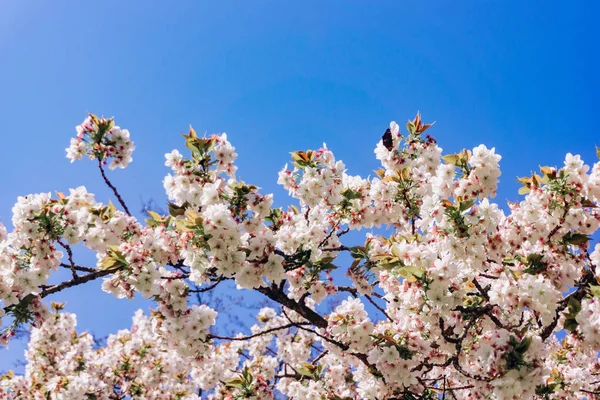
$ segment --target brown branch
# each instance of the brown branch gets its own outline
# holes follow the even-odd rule
[[[324,350],[310,363],[314,365],[321,359],[326,355],[327,355],[329,351],[328,350]]]
[[[588,273],[582,276],[580,280],[577,284],[577,289],[561,300],[555,312],[555,316],[552,322],[547,326],[543,329],[540,335],[542,340],[546,340],[553,332],[557,325],[560,318],[561,313],[567,308],[569,300],[572,298],[574,298],[579,301],[585,296],[587,288],[589,284],[594,282],[594,274]]]
[[[393,322],[393,320],[386,311],[373,300],[370,295],[365,295],[365,296],[369,302],[381,312],[384,314],[387,319],[391,322]]]
[[[350,293],[355,297],[359,294],[357,289],[352,287],[346,286],[337,286],[337,291],[349,292]],[[369,295],[376,297],[385,301],[385,302],[389,302],[388,300],[384,298],[384,296],[379,293],[375,292],[373,292]],[[372,287],[377,284],[377,282],[375,282],[371,285]]]
[[[182,275],[168,276],[161,276],[161,279],[170,280],[185,279],[189,278],[189,274],[180,274]]]
[[[559,224],[554,227],[549,233],[548,238],[547,236],[547,241],[550,241],[552,237],[556,234],[561,227],[564,222],[567,215],[569,211],[569,208],[567,203],[565,200],[565,206],[564,211],[562,216],[559,220]]]
[[[259,287],[255,289],[272,300],[296,312],[314,325],[320,328],[327,328],[327,321],[320,315],[305,305],[289,298],[285,293],[274,285],[267,287]]]
[[[73,258],[73,253],[71,247],[67,244],[66,244],[61,240],[62,239],[58,237],[57,242],[60,246],[66,250],[69,262],[69,267],[71,270],[73,279],[76,279],[78,275],[77,275]]]
[[[368,368],[369,372],[376,377],[380,377],[385,383],[385,380],[382,375],[373,364],[370,363],[366,354],[360,353],[349,353],[357,358]],[[349,346],[343,343],[323,335],[311,329],[307,328],[303,326],[297,325],[298,328],[309,332],[337,346],[345,351],[349,351]],[[281,309],[283,313],[289,321],[293,323],[292,321],[285,311],[285,309]],[[328,323],[325,321],[326,325]]]
[[[102,160],[98,159],[98,166],[101,173],[103,179],[107,186],[112,190],[118,201],[125,211],[127,215],[131,216],[131,214],[126,204],[119,193],[117,189],[110,181],[107,177],[104,171],[102,164]]]
[[[320,249],[325,252],[325,251],[329,252],[340,251],[348,251],[351,249],[343,245],[338,246],[340,247],[326,248]]]
[[[268,329],[258,333],[247,336],[241,337],[226,337],[215,335],[209,335],[209,338],[216,339],[224,340],[241,341],[249,340],[253,338],[257,337],[277,331],[294,327],[298,327],[298,325],[310,325],[310,323],[304,323],[300,322],[298,323],[291,323],[281,326],[273,328]]]
[[[95,272],[98,270],[94,268],[85,267],[77,265],[71,266],[73,265],[62,263],[58,265],[60,266],[68,269],[74,268],[76,271],[87,272]]]
[[[452,364],[457,371],[466,377],[472,379],[480,381],[488,382],[492,382],[493,378],[481,376],[481,375],[472,374],[464,370],[460,364],[456,355],[453,359],[453,360]]]
[[[113,273],[118,271],[120,269],[112,269],[110,270],[95,270],[95,272],[90,273],[86,275],[76,277],[68,281],[52,286],[44,288],[40,294],[41,297],[43,298],[51,294],[59,292],[64,289],[82,284]]]
[[[191,289],[187,292],[192,293],[203,293],[209,291],[213,289],[221,283],[221,282],[231,278],[227,278],[221,277],[208,287],[197,289]]]
[[[335,231],[338,227],[339,226],[339,222],[338,220],[332,228],[331,228],[329,232],[323,240],[319,243],[317,247],[319,248],[325,244],[332,236]]]
[[[297,373],[292,374],[288,373],[283,373],[285,374],[280,374],[275,376],[274,378],[276,379],[287,378],[292,378],[298,380],[302,379],[306,379],[310,380],[313,378],[312,377],[305,375],[304,375]]]
[[[347,351],[349,349],[348,345],[330,338],[317,332],[314,330],[301,326],[297,326],[298,328],[311,333],[320,338],[339,347],[343,350]],[[284,313],[288,319],[289,320],[290,320],[285,311],[284,312]]]
[[[444,391],[461,390],[465,390],[474,388],[474,386],[473,385],[469,385],[457,387],[445,387],[445,381],[444,384]],[[425,386],[429,389],[441,390],[440,389],[439,387],[431,386]]]
[[[479,275],[482,277],[484,277],[490,279],[499,279],[499,277],[483,273]]]
[[[597,395],[600,394],[600,391],[591,391],[583,389],[579,390],[584,393]]]

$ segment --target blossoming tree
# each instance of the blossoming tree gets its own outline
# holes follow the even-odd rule
[[[25,375],[8,374],[0,378],[0,399],[373,399],[600,399],[600,288],[598,284],[600,246],[591,247],[591,236],[600,226],[600,162],[589,168],[579,157],[568,154],[561,168],[541,167],[540,173],[521,179],[523,201],[509,205],[509,215],[491,201],[497,190],[500,156],[484,146],[444,156],[418,115],[402,131],[393,121],[374,151],[382,166],[371,179],[347,175],[345,165],[327,148],[292,153],[292,167],[281,170],[278,182],[300,203],[285,209],[272,207],[272,195],[260,193],[257,187],[236,179],[235,151],[225,134],[199,138],[193,129],[185,135],[186,157],[176,150],[166,155],[166,164],[172,171],[163,181],[169,201],[167,216],[152,211],[145,222],[135,218],[103,169],[125,168],[131,160],[134,147],[127,130],[115,126],[113,120],[90,115],[79,127],[66,153],[71,162],[87,156],[96,161],[102,178],[115,195],[116,203],[101,203],[82,186],[56,195],[45,193],[19,197],[13,209],[13,232],[0,227],[0,316],[4,325],[0,341],[7,344],[18,326],[32,325]],[[77,332],[75,315],[61,311],[63,304],[43,301],[58,298],[61,291],[101,278],[103,290],[123,299],[138,293],[156,302],[150,313],[136,312],[131,328],[110,336],[105,346],[97,346],[90,334]],[[194,294],[210,291],[231,279],[240,290],[258,292],[276,306],[260,310],[250,334],[216,336],[217,311],[189,300]],[[362,243],[344,243],[346,232],[384,226],[391,235],[367,234]],[[97,265],[80,265],[72,246],[85,246],[97,254]],[[342,294],[347,298],[328,314],[316,306],[329,296]],[[68,280],[49,286],[49,276],[60,268],[70,271]],[[353,284],[343,285],[333,277],[342,270]]]

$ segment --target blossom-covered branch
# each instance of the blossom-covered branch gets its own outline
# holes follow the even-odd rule
[[[168,213],[149,212],[145,221],[132,216],[117,188],[108,180],[103,166],[125,168],[132,160],[134,145],[127,130],[115,126],[114,120],[91,115],[79,126],[66,155],[72,162],[86,156],[97,161],[101,175],[121,206],[100,202],[82,186],[56,195],[44,193],[19,197],[13,211],[11,233],[0,224],[0,316],[3,326],[0,341],[6,345],[19,328],[32,326],[25,375],[8,374],[0,379],[0,399],[42,398],[47,399],[330,399],[600,399],[600,298],[600,246],[591,244],[600,224],[600,162],[588,167],[577,155],[568,154],[562,167],[541,166],[539,173],[520,178],[522,199],[503,208],[493,202],[500,176],[500,156],[483,145],[454,154],[444,154],[418,113],[403,130],[393,121],[374,150],[381,167],[373,177],[352,176],[326,145],[319,149],[291,152],[291,164],[279,172],[278,181],[296,201],[287,208],[273,207],[273,196],[237,178],[236,153],[225,133],[201,137],[191,128],[184,136],[187,156],[176,150],[166,154]],[[130,329],[111,335],[104,346],[98,346],[90,334],[76,332],[76,317],[54,301],[62,291],[101,278],[103,291],[123,299],[139,294],[155,302],[149,313],[137,311]],[[218,296],[230,282],[243,294],[263,297],[270,305],[261,309],[248,333],[221,334],[217,311],[198,301],[202,292]],[[96,265],[82,265],[77,256],[83,246],[96,254]],[[49,278],[60,268],[72,272],[68,280],[50,285]],[[354,242],[361,230],[368,230],[362,241]],[[326,298],[336,306],[326,308]]]

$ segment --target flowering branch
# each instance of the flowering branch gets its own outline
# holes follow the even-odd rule
[[[593,236],[600,227],[600,161],[588,167],[577,155],[568,154],[562,167],[543,166],[530,176],[519,178],[521,199],[504,210],[494,202],[500,175],[500,156],[483,145],[445,155],[419,115],[408,121],[404,131],[393,121],[374,150],[381,167],[372,177],[351,176],[329,148],[291,152],[291,164],[279,171],[278,182],[297,201],[286,208],[275,207],[273,196],[237,178],[236,153],[225,133],[200,137],[192,127],[183,135],[188,156],[175,150],[165,156],[170,173],[162,181],[169,201],[164,212],[148,211],[144,221],[132,216],[116,187],[108,180],[104,168],[126,168],[135,149],[127,130],[116,126],[113,119],[90,115],[79,125],[66,153],[71,162],[86,157],[97,161],[102,177],[125,212],[99,201],[82,186],[56,195],[42,193],[19,197],[13,211],[13,232],[0,225],[0,324],[0,344],[7,344],[22,327],[32,327],[25,374],[0,376],[0,398],[177,398],[182,400],[274,398],[381,399],[505,399],[592,398],[598,395],[600,325],[599,244],[592,249]],[[155,303],[150,313],[136,312],[130,330],[120,330],[101,344],[87,333],[77,334],[75,316],[63,310],[64,304],[43,300],[49,296],[102,277],[102,290],[123,299],[141,295]],[[96,266],[83,267],[74,263],[75,246],[83,246],[96,255]],[[233,309],[255,310],[243,295],[251,291],[263,295],[255,322]],[[58,267],[71,270],[70,280],[48,285]],[[226,320],[236,325],[236,332],[253,323],[250,334],[223,334]],[[363,244],[348,246],[346,234],[353,231],[352,240],[367,230]],[[221,284],[231,280],[242,295],[233,297]],[[341,275],[349,279],[347,286],[340,285]]]

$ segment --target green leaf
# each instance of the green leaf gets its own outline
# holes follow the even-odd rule
[[[514,258],[507,257],[503,259],[503,265],[507,265],[514,266],[516,261]]]
[[[597,208],[598,206],[592,201],[588,199],[584,199],[580,202],[582,203],[582,207]]]
[[[529,264],[533,264],[538,263],[542,260],[543,256],[542,254],[536,253],[532,253],[527,256],[527,261]]]
[[[600,298],[600,286],[594,285],[589,285],[590,291],[594,297]]]
[[[550,178],[555,178],[556,176],[556,168],[547,166],[540,166],[540,170],[543,175]]]
[[[147,209],[147,213],[153,220],[158,221],[162,221],[162,216],[156,212],[148,210]]]
[[[317,167],[316,155],[315,151],[311,150],[301,151],[291,152],[292,160],[293,160],[292,164],[297,167],[301,169],[307,167]]]
[[[190,226],[186,221],[180,220],[176,220],[175,222],[175,226],[178,231],[183,232],[188,232],[193,231],[194,226]]]
[[[405,266],[400,268],[399,272],[402,277],[407,278],[411,276],[411,275],[417,278],[422,278],[424,274],[424,272],[421,268],[414,266]]]
[[[567,318],[564,323],[563,328],[568,331],[572,332],[576,330],[578,326],[578,324],[575,318]]]
[[[216,146],[216,138],[214,137],[212,137],[208,139],[201,139],[203,143],[202,142],[203,149],[206,153],[211,152]]]
[[[408,132],[412,135],[414,135],[416,130],[416,127],[413,121],[408,121],[406,127]]]
[[[253,379],[253,377],[248,368],[249,367],[244,367],[243,372],[242,370],[242,375],[245,380],[248,384],[252,383]]]
[[[174,217],[181,216],[185,214],[185,210],[186,210],[185,204],[181,206],[177,206],[176,204],[169,202],[168,205],[169,210],[169,214]]]
[[[537,386],[535,391],[536,395],[541,396],[545,399],[549,399],[551,397],[547,397],[551,394],[554,393],[554,392],[558,385],[555,382],[554,384],[544,385],[539,385]]]
[[[299,374],[310,377],[312,377],[313,373],[307,368],[303,366],[299,366],[301,367],[297,367],[296,370]]]
[[[112,118],[109,119],[105,120],[104,127],[105,131],[107,132],[114,128],[114,119]]]
[[[528,273],[534,275],[546,271],[548,267],[547,263],[542,261],[544,255],[536,253],[532,253],[526,257],[520,257],[523,258],[519,260],[528,266],[524,270],[525,273]]]
[[[467,210],[473,206],[474,204],[474,199],[473,199],[465,201],[459,203],[459,210],[462,212]]]
[[[599,159],[600,159],[600,147],[596,146],[596,154]]]
[[[116,259],[111,256],[112,257],[107,257],[101,260],[98,264],[98,268],[101,270],[109,271],[118,269],[121,265],[121,263]]]
[[[510,272],[514,279],[517,280],[521,279],[522,277],[522,275],[518,270],[508,269],[508,272]]]
[[[346,198],[348,200],[361,199],[362,197],[361,193],[357,191],[351,189],[347,189],[342,192],[341,191],[342,196]]]
[[[396,261],[382,261],[377,265],[380,267],[388,271],[394,269],[394,268],[402,265],[400,262]]]
[[[531,343],[532,339],[531,337],[525,337],[515,348],[515,350],[520,353],[525,353],[528,349]]]
[[[456,165],[459,159],[459,155],[457,154],[449,154],[441,157],[444,162],[444,163],[449,164]]]
[[[110,271],[119,269],[128,265],[128,262],[120,251],[118,245],[109,245],[107,251],[107,257],[99,261],[98,265],[99,269],[104,270]]]
[[[234,378],[226,382],[226,386],[228,387],[237,388],[242,388],[245,382],[245,380],[241,378]]]
[[[523,186],[518,190],[518,194],[523,195],[527,194],[531,191],[529,187]]]
[[[563,239],[566,244],[576,245],[579,246],[584,244],[590,240],[592,238],[584,234],[576,233],[572,233],[570,232],[564,236]]]
[[[197,146],[197,142],[196,138],[187,138],[185,144],[188,149],[193,153],[200,154],[201,152],[200,148]]]
[[[581,303],[574,297],[570,297],[568,303],[568,308],[570,316],[574,317],[578,314],[581,309]]]
[[[516,347],[518,344],[519,343],[516,337],[511,335],[509,338],[509,343],[510,343],[512,347]]]
[[[28,307],[35,297],[36,296],[32,294],[28,294],[28,295],[24,297],[20,300],[19,304],[23,306]]]
[[[351,256],[356,259],[359,259],[366,258],[366,248],[363,246],[354,246],[350,248],[350,250]]]
[[[323,271],[330,270],[334,270],[338,268],[337,266],[331,263],[328,263],[323,265],[319,268]]]

